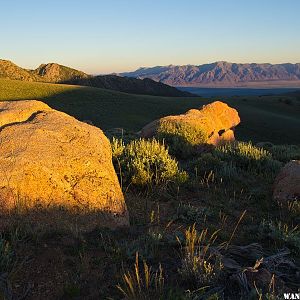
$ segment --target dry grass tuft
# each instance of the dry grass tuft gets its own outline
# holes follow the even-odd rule
[[[199,233],[196,229],[194,224],[193,226],[188,228],[185,233],[185,246],[182,246],[182,265],[179,271],[183,277],[185,281],[195,282],[193,283],[198,287],[202,287],[206,285],[210,285],[216,282],[219,278],[222,272],[223,266],[220,258],[217,253],[213,251],[212,246],[215,242],[217,238],[218,231],[215,231],[209,238],[207,229],[203,230]]]
[[[117,287],[121,292],[126,299],[136,299],[141,300],[162,299],[163,292],[164,286],[164,279],[162,266],[160,265],[158,271],[153,271],[151,267],[150,268],[144,259],[142,269],[139,265],[139,256],[137,251],[136,253],[136,258],[134,266],[134,271],[128,271],[124,273],[122,277],[123,281],[122,284],[118,284]]]

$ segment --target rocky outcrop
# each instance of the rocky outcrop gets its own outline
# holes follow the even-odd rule
[[[108,140],[100,129],[77,120],[64,113],[52,109],[42,102],[30,100],[28,101],[8,101],[0,102],[0,208],[4,211],[10,210],[20,203],[28,208],[37,207],[62,207],[73,210],[103,212],[114,216],[116,225],[128,225],[128,216],[124,199],[112,162],[111,146]]]
[[[58,83],[75,80],[80,79],[88,78],[90,76],[82,72],[69,67],[64,66],[54,63],[47,63],[49,64],[44,64],[40,65],[37,69],[31,71],[31,73],[35,74],[41,81]]]
[[[286,164],[281,170],[275,180],[273,188],[273,200],[283,203],[289,201],[293,201],[300,200],[300,160],[293,160]]]
[[[205,137],[205,143],[209,144],[218,145],[228,141],[234,141],[234,128],[241,122],[237,111],[221,101],[217,101],[210,104],[206,105],[199,109],[191,109],[185,114],[173,116],[168,116],[152,122],[144,127],[141,131],[141,136],[145,138],[152,137],[163,130],[162,125],[168,123],[174,125],[173,127],[184,125],[188,126],[196,131],[202,132]]]
[[[37,76],[34,76],[36,75],[29,72],[29,71],[18,66],[12,62],[7,60],[4,60],[0,59],[0,79],[2,78],[16,80],[28,81],[32,82],[33,81],[38,81],[38,80]]]

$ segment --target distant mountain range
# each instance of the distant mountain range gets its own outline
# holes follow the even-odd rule
[[[108,89],[129,93],[137,94],[141,94],[163,96],[180,97],[187,96],[195,96],[188,92],[181,91],[175,88],[159,82],[154,81],[150,79],[144,79],[126,78],[114,75],[95,76],[89,75],[83,72],[64,66],[54,63],[42,64],[37,69],[31,70],[25,69],[20,67],[8,60],[0,60],[0,78],[16,80],[41,82],[69,84],[87,86]]]
[[[172,65],[166,66],[146,67],[140,68],[133,72],[120,73],[119,75],[141,79],[147,78],[173,86],[215,87],[260,87],[264,86],[271,87],[275,86],[282,87],[290,86],[293,87],[300,87],[300,63],[294,64],[289,63],[279,64],[270,64],[266,63],[262,64],[253,63],[241,64],[222,61],[213,63],[200,65],[186,65],[180,66]]]

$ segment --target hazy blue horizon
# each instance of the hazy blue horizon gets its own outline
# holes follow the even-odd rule
[[[228,87],[224,88],[220,87],[176,87],[183,91],[187,91],[199,96],[206,97],[210,97],[233,96],[259,96],[274,95],[278,95],[300,90],[300,87],[274,87],[270,88],[244,87]]]
[[[226,61],[238,63],[300,63],[300,41],[299,37],[300,27],[300,1],[296,0],[285,1],[257,0],[243,2],[236,0],[220,0],[210,1],[193,0],[189,1],[171,0],[160,1],[136,0],[118,0],[106,1],[54,0],[50,2],[34,0],[13,0],[11,1],[1,1],[0,21],[1,35],[1,58],[8,59],[25,68],[36,68],[40,63],[54,62],[69,66],[93,74],[132,71],[140,67],[163,65],[178,65],[211,63],[217,61]]]

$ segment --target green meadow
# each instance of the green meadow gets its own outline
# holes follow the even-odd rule
[[[43,101],[53,108],[67,113],[81,120],[90,120],[95,125],[105,130],[113,128],[123,128],[130,131],[138,131],[145,125],[153,120],[166,115],[183,113],[192,108],[197,108],[214,100],[199,97],[189,98],[177,98],[127,94],[119,92],[101,89],[67,85],[28,82],[0,79],[0,100],[7,100],[34,99]],[[300,129],[300,100],[298,96],[277,96],[226,97],[218,99],[237,109],[241,118],[241,123],[236,130],[236,135],[239,140],[251,140],[255,142],[268,141],[277,144],[300,144]]]

